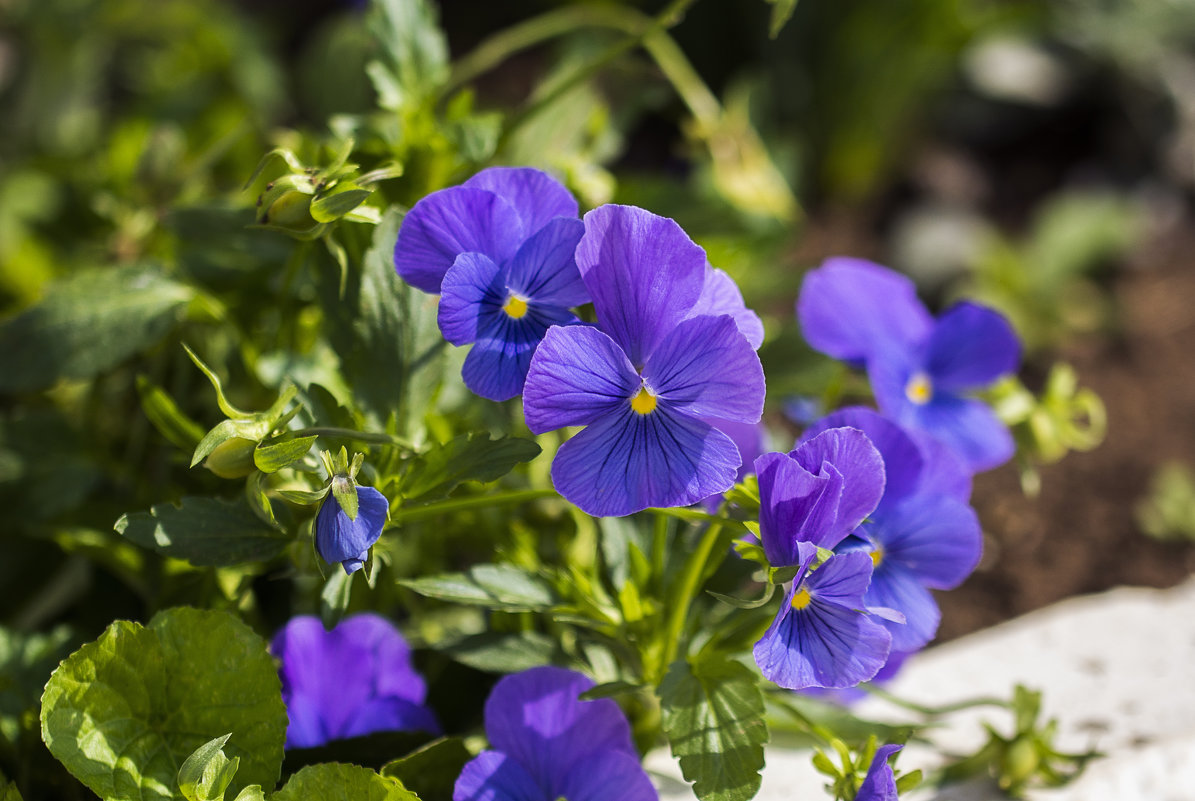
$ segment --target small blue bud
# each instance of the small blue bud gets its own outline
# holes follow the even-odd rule
[[[356,486],[358,508],[355,519],[351,519],[331,492],[327,495],[321,505],[315,520],[315,541],[317,550],[322,558],[330,564],[340,562],[346,573],[350,574],[364,566],[370,548],[380,537],[388,516],[389,501],[376,489],[371,487]]]

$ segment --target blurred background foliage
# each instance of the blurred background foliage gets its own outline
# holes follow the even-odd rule
[[[999,390],[1030,466],[1098,442],[1103,411],[1066,371],[1047,377],[1044,367],[1078,337],[1119,330],[1114,278],[1151,240],[1188,222],[1195,174],[1195,4],[1189,0],[946,0],[607,2],[382,0],[375,4],[302,0],[0,0],[0,504],[4,505],[0,664],[38,672],[116,617],[144,618],[173,603],[235,607],[263,629],[320,603],[312,555],[295,546],[288,567],[201,569],[138,547],[112,530],[120,515],[186,496],[258,493],[189,464],[190,449],[219,418],[210,385],[178,344],[185,341],[221,378],[232,404],[255,412],[271,407],[288,381],[300,387],[298,424],[332,420],[426,445],[475,429],[510,430],[520,416],[510,405],[470,404],[456,378],[461,355],[441,345],[425,297],[397,289],[388,254],[403,209],[489,164],[539,165],[563,178],[586,208],[610,201],[640,205],[677,219],[765,317],[769,412],[777,446],[786,447],[794,430],[780,412],[795,397],[805,409],[866,394],[866,386],[803,345],[791,313],[803,271],[835,252],[873,258],[907,271],[938,304],[969,294],[1006,312],[1028,345],[1030,385]],[[411,536],[378,549],[395,574],[460,568],[473,553],[523,566],[587,559],[597,528],[563,506],[541,505],[532,518],[477,512],[466,540]],[[518,615],[433,606],[391,583],[378,584],[375,608],[397,599],[421,621],[413,636],[425,643],[489,631],[525,631]],[[1141,513],[1154,536],[1191,536],[1190,475],[1169,472]],[[41,745],[25,736],[32,683],[0,689],[1,764],[11,776]],[[303,515],[267,499],[264,508],[292,527]],[[297,603],[284,584],[299,570]],[[490,532],[503,530],[497,557]]]

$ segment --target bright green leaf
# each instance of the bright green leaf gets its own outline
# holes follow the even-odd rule
[[[473,567],[466,573],[456,573],[402,580],[400,584],[422,595],[452,602],[505,610],[544,611],[558,604],[560,600],[547,582],[535,575],[511,565],[484,564]]]
[[[487,433],[471,433],[462,435],[421,455],[410,468],[402,487],[403,496],[410,501],[430,501],[443,498],[464,481],[492,482],[508,473],[516,464],[533,460],[541,451],[540,445],[531,440],[514,437],[501,437],[492,441]]]
[[[270,559],[281,551],[292,540],[289,534],[268,527],[243,502],[231,502],[205,497],[183,498],[180,505],[166,504],[155,505],[150,511],[123,515],[115,524],[115,530],[141,546],[171,557],[185,560],[196,566],[225,566]]]
[[[371,194],[372,190],[362,188],[350,183],[336,186],[333,192],[320,197],[311,204],[310,209],[311,216],[317,221],[323,223],[333,222],[344,216],[364,202]]]
[[[379,770],[382,776],[398,779],[411,791],[424,800],[452,798],[456,780],[465,765],[473,756],[460,737],[449,737],[435,740],[405,756],[387,763]]]
[[[398,779],[380,775],[366,768],[348,764],[326,763],[305,767],[292,776],[283,788],[269,797],[271,801],[419,801],[417,796],[406,789]]]
[[[49,387],[61,378],[78,379],[89,378],[113,367],[138,352],[158,342],[182,316],[184,305],[194,297],[194,290],[165,276],[159,269],[143,266],[80,271],[53,285],[39,304],[0,324],[0,393],[35,391]]]
[[[255,466],[264,473],[272,473],[289,466],[304,458],[312,445],[318,437],[316,435],[297,437],[290,434],[258,444],[254,451],[253,458]]]
[[[756,676],[742,664],[724,659],[710,659],[691,664],[683,659],[673,663],[659,688],[664,728],[674,756],[678,757],[684,778],[694,783],[694,793],[703,801],[747,801],[755,796],[761,784],[759,772],[764,766],[764,745],[768,739],[763,700]]]
[[[265,642],[238,619],[226,612],[178,608],[159,612],[146,627],[127,621],[114,621],[102,635],[67,658],[51,677],[42,699],[42,736],[52,754],[80,781],[107,801],[181,801],[183,795],[176,789],[179,765],[196,749],[231,730],[235,734],[227,747],[232,757],[240,759],[240,768],[230,787],[234,792],[251,783],[273,787],[280,773],[287,720],[276,669]]]
[[[178,771],[178,783],[180,791],[188,801],[223,801],[226,789],[236,774],[240,761],[238,757],[228,758],[222,749],[232,735],[229,733],[213,739],[196,749],[184,762]]]

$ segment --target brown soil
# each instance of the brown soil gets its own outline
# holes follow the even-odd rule
[[[1144,495],[1159,464],[1173,459],[1195,467],[1195,263],[1188,257],[1195,242],[1191,233],[1165,248],[1146,255],[1153,268],[1124,271],[1113,285],[1122,327],[1117,336],[1088,341],[1061,354],[1060,358],[1075,365],[1082,385],[1092,387],[1104,400],[1109,418],[1106,442],[1092,452],[1073,454],[1042,471],[1043,487],[1038,498],[1026,498],[1020,491],[1016,470],[1009,466],[977,478],[973,501],[986,531],[985,555],[977,571],[962,587],[938,597],[944,612],[938,641],[948,640],[1073,595],[1102,591],[1122,584],[1167,588],[1195,573],[1195,544],[1160,542],[1143,535],[1134,518],[1134,506]]]

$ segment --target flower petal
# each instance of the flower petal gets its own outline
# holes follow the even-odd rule
[[[516,212],[522,223],[522,229],[528,236],[540,230],[554,218],[560,216],[577,218],[579,213],[578,203],[567,188],[550,175],[538,169],[523,167],[492,167],[481,171],[466,181],[463,186],[490,191],[505,200]]]
[[[702,421],[673,411],[662,405],[646,415],[634,412],[627,401],[625,409],[601,417],[562,446],[553,463],[551,473],[557,492],[591,516],[622,516],[648,508],[685,506],[730,488],[741,463],[739,452],[730,437]]]
[[[873,567],[871,555],[860,550],[847,553],[835,554],[806,578],[804,585],[816,600],[827,602],[853,609],[861,610],[865,608],[864,596],[871,579]]]
[[[547,793],[513,758],[497,751],[485,750],[468,762],[455,782],[452,801],[544,801]]]
[[[706,258],[703,250],[694,244],[675,221],[632,206],[604,205],[587,213],[584,218],[585,232],[576,251],[577,263],[594,304],[600,327],[620,345],[635,365],[642,365],[663,337],[686,317],[701,295],[706,269]]]
[[[970,471],[978,472],[994,468],[1008,461],[1016,450],[1010,431],[989,406],[980,400],[947,395],[938,395],[925,406],[913,407],[911,417],[915,424],[945,444],[960,457]]]
[[[315,538],[317,550],[323,559],[330,564],[349,561],[358,563],[378,539],[387,520],[389,504],[386,498],[374,487],[357,486],[358,512],[355,520],[350,520],[331,493],[326,497],[317,513]],[[354,572],[346,565],[346,572]],[[359,563],[353,569],[361,567]]]
[[[462,376],[467,387],[476,394],[491,400],[502,401],[515,397],[523,391],[525,379],[534,353],[544,334],[551,324],[565,325],[576,320],[568,311],[556,308],[540,308],[530,312],[522,319],[514,320],[499,311],[486,334],[474,344],[462,367]]]
[[[855,801],[898,801],[898,796],[893,769],[888,764],[888,760],[891,755],[901,749],[902,745],[888,744],[877,749],[867,773],[855,797]]]
[[[433,712],[425,706],[395,697],[371,698],[354,712],[346,721],[343,729],[337,733],[337,738],[351,738],[386,731],[420,731],[438,735],[441,730]]]
[[[919,650],[931,641],[935,635],[940,621],[940,612],[937,604],[931,593],[917,579],[912,573],[886,555],[874,571],[864,599],[868,607],[886,607],[901,612],[905,619],[903,623],[883,623],[892,636],[892,648],[897,651],[908,652]]]
[[[754,349],[759,349],[765,336],[762,322],[757,314],[746,307],[741,292],[732,278],[724,271],[713,267],[707,264],[706,272],[701,294],[693,308],[689,311],[689,316],[729,314],[735,321],[736,325]]]
[[[462,252],[480,252],[500,265],[512,257],[525,235],[518,213],[505,200],[491,192],[480,189],[457,186],[437,191],[422,198],[407,214],[402,223],[395,246],[394,259],[398,274],[408,283],[428,293],[438,293],[444,276]]]
[[[717,317],[703,316],[685,320],[665,336],[644,366],[642,374],[648,388],[674,408],[698,417],[712,417],[748,423],[758,422],[762,413],[765,393],[765,384],[762,366],[756,353],[727,314]]]
[[[523,392],[524,412],[528,427],[537,434],[572,425],[586,425],[627,405],[642,383],[622,349],[605,333],[588,326],[555,326],[549,329],[531,359]]]
[[[881,454],[862,431],[852,428],[836,428],[826,430],[798,446],[790,454],[802,467],[811,472],[818,472],[828,463],[842,475],[843,487],[834,527],[826,535],[826,542],[818,543],[831,548],[854,530],[876,507],[884,494],[885,482],[885,467]]]
[[[499,312],[505,300],[505,293],[500,266],[483,253],[468,252],[459,255],[444,276],[440,287],[441,299],[438,308],[438,322],[440,330],[447,341],[458,346],[469,344],[475,341],[484,327],[483,318],[491,318]]]
[[[937,321],[929,338],[926,350],[926,369],[936,389],[956,393],[988,386],[1002,376],[1015,372],[1020,364],[1020,342],[1006,318],[992,309],[963,301],[951,307]]]
[[[658,801],[659,796],[647,775],[638,758],[619,751],[606,751],[589,757],[577,763],[569,773],[558,791],[554,791],[554,797],[564,798],[570,801],[609,801],[614,798],[620,801]]]
[[[506,272],[508,287],[538,304],[547,304],[567,308],[579,306],[589,302],[590,298],[575,261],[575,251],[584,231],[584,225],[579,219],[555,218],[526,241],[508,263]]]
[[[926,432],[918,430],[910,430],[909,433],[916,442],[922,454],[924,461],[918,493],[928,495],[946,495],[965,503],[970,500],[972,488],[972,475],[967,465],[952,449]]]
[[[485,706],[486,732],[492,746],[517,761],[545,792],[553,792],[579,761],[595,753],[616,751],[637,757],[631,738],[629,725],[618,704],[608,698],[582,702],[577,696],[595,686],[591,679],[577,672],[556,667],[544,666],[505,676],[497,682]]]
[[[841,538],[831,541],[837,528],[838,507],[843,491],[843,476],[832,466],[816,475],[805,469],[790,454],[768,453],[755,460],[755,469],[758,479],[760,498],[760,531],[762,545],[771,566],[789,566],[801,563],[800,542],[830,548],[834,547]]]
[[[355,643],[369,650],[372,669],[372,679],[369,683],[374,694],[380,696],[392,696],[420,704],[426,699],[426,685],[423,678],[412,666],[410,648],[394,624],[382,616],[371,613],[359,613],[345,618],[329,634],[342,643]]]
[[[953,589],[969,576],[978,563],[982,553],[982,531],[976,512],[967,504],[946,496],[917,496],[886,512],[863,527],[868,536],[883,548],[884,560],[899,564],[913,574],[919,582],[935,589]]]
[[[803,431],[798,441],[798,446],[830,428],[850,427],[862,431],[882,456],[885,475],[885,486],[881,506],[891,505],[916,491],[920,485],[924,461],[921,449],[915,439],[899,425],[871,409],[859,405],[840,409],[824,417]]]
[[[814,349],[838,359],[858,363],[870,360],[886,349],[908,350],[917,347],[929,334],[933,319],[918,297],[913,282],[899,273],[865,260],[850,258],[831,258],[805,276],[797,304],[797,315],[805,338]]]
[[[334,739],[327,731],[319,709],[319,700],[305,694],[284,694],[288,721],[284,749],[303,748],[314,748],[325,744]]]

